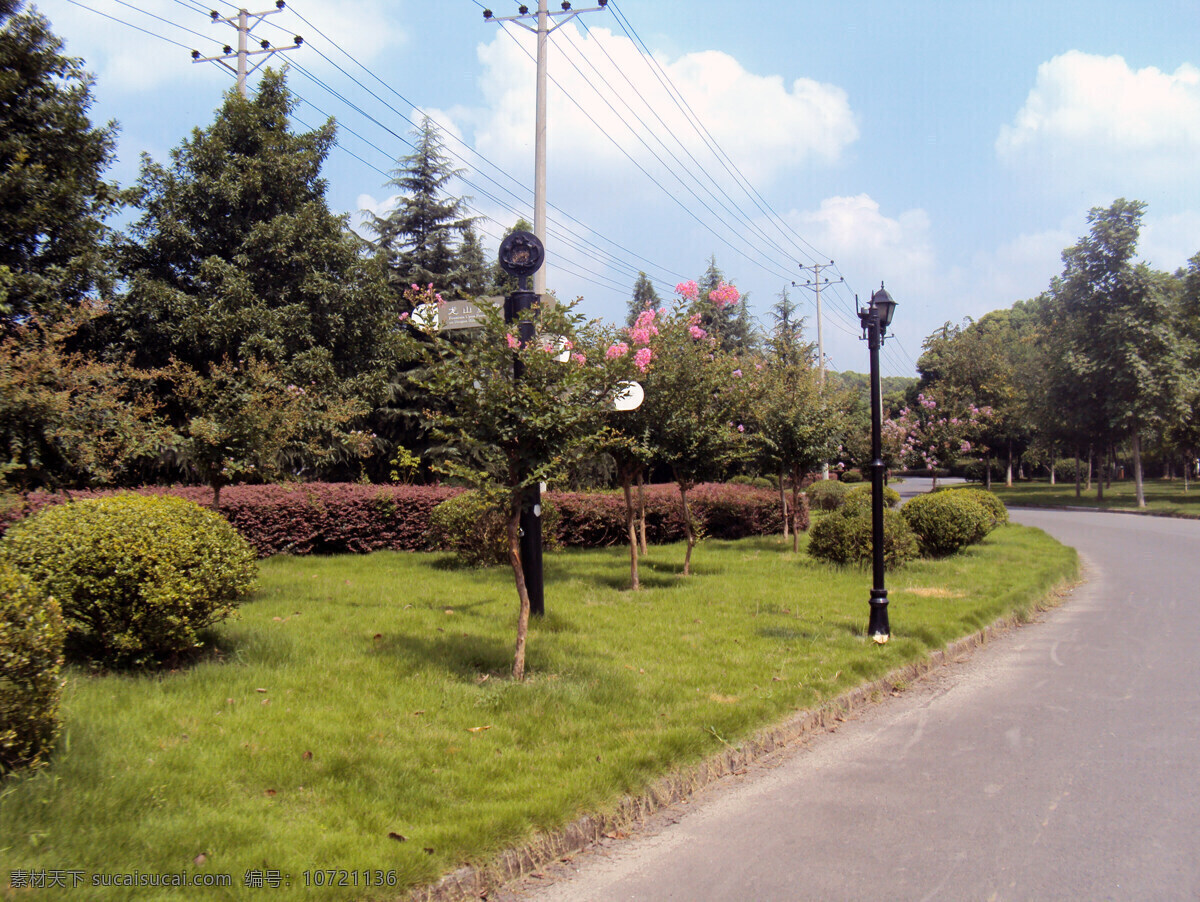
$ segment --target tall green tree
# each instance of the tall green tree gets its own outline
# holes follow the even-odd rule
[[[1064,329],[1068,377],[1083,384],[1103,426],[1113,435],[1131,443],[1138,507],[1145,505],[1142,471],[1142,443],[1145,434],[1173,420],[1181,408],[1184,371],[1183,345],[1172,310],[1170,277],[1134,260],[1145,203],[1119,199],[1107,208],[1095,207],[1088,214],[1089,234],[1063,252],[1064,272],[1052,287],[1052,297],[1060,312],[1059,322]]]
[[[8,271],[0,298],[0,328],[27,314],[59,315],[91,295],[107,281],[109,256],[105,251],[106,230],[103,219],[118,206],[119,191],[102,177],[114,156],[115,124],[95,128],[89,118],[93,82],[80,61],[63,55],[63,42],[52,33],[49,21],[35,10],[22,12],[18,2],[0,4],[0,272]]]
[[[477,279],[476,260],[464,262],[462,245],[475,218],[467,214],[467,198],[447,196],[446,189],[463,171],[455,168],[446,152],[436,125],[426,116],[414,133],[414,151],[400,160],[388,185],[399,191],[397,205],[383,216],[371,215],[366,225],[376,236],[375,247],[386,265],[392,281],[399,292],[414,284],[421,286],[431,285],[446,296],[468,296],[471,279]]]
[[[167,396],[165,410],[186,440],[190,424],[203,423],[208,412],[201,404],[232,411],[232,405],[216,403],[213,391],[245,392],[246,380],[228,378],[229,368],[253,365],[254,384],[304,388],[308,406],[316,399],[370,401],[382,391],[403,337],[381,271],[362,256],[362,243],[328,207],[320,169],[336,137],[332,120],[313,132],[293,133],[289,119],[296,102],[281,74],[267,71],[255,96],[246,99],[231,90],[210,127],[194,130],[164,165],[145,157],[135,195],[142,213],[122,245],[121,265],[129,290],[114,299],[105,337],[118,354],[131,354],[144,369],[186,366],[200,379],[215,380],[209,391],[182,377],[163,385],[190,385],[189,392]],[[203,447],[203,442],[184,442],[179,447]]]
[[[657,309],[662,302],[651,281],[645,272],[639,272],[628,306],[626,321],[626,326],[633,327],[639,316],[648,308]]]

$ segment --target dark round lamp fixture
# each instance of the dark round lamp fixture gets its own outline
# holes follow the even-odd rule
[[[523,231],[516,231],[507,236],[502,242],[499,249],[499,263],[503,270],[511,276],[523,280],[534,274],[542,265],[545,254],[542,242],[534,234]]]

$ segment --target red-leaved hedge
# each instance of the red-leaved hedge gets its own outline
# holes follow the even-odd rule
[[[274,554],[363,553],[378,550],[429,550],[429,514],[436,505],[462,490],[458,488],[316,483],[225,487],[221,495],[221,512],[263,557]],[[770,490],[723,484],[702,484],[689,491],[689,506],[707,536],[732,539],[781,532],[782,523],[777,494]],[[585,493],[549,492],[548,496],[558,508],[561,545],[598,548],[626,542],[623,495],[619,492]],[[681,540],[684,536],[678,489],[672,484],[646,487],[647,541],[656,544]],[[66,499],[62,495],[34,494],[23,505],[0,514],[0,534],[13,521]],[[212,491],[205,487],[175,487],[140,488],[139,493],[176,495],[204,505],[211,505]],[[806,505],[800,512],[800,527],[808,528],[809,517]],[[75,492],[73,498],[97,497],[107,492]]]

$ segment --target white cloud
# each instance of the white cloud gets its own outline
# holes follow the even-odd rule
[[[223,43],[237,48],[237,29],[226,23],[213,21],[199,11],[170,0],[143,0],[136,10],[104,0],[91,4],[98,12],[70,4],[65,0],[40,0],[37,8],[51,20],[54,32],[67,40],[67,53],[85,58],[87,68],[107,90],[147,93],[169,84],[195,83],[202,69],[218,69],[232,86],[233,75],[220,70],[220,63],[193,64],[189,51],[197,48],[205,57],[220,54]],[[334,43],[353,52],[356,58],[365,62],[405,41],[404,32],[394,24],[395,13],[384,0],[325,0],[305,16]],[[320,74],[334,71],[312,48],[318,48],[335,60],[339,54],[327,41],[286,8],[282,13],[269,15],[251,31],[251,50],[264,38],[276,46],[288,46],[294,34],[302,35],[311,47],[274,55],[265,65],[282,66],[291,58]],[[250,66],[258,62],[262,57],[250,57]]]
[[[1140,236],[1138,258],[1147,261],[1152,267],[1170,272],[1187,265],[1187,261],[1200,252],[1200,211],[1192,210],[1157,218],[1147,213]]]
[[[1172,184],[1196,185],[1200,176],[1196,161],[1200,156],[1200,69],[1184,63],[1173,74],[1151,67],[1133,71],[1121,56],[1102,57],[1073,50],[1040,65],[1035,84],[1012,123],[1002,127],[996,142],[996,154],[1005,164],[1059,180],[1065,188],[1098,183],[1108,190],[1140,190]]]
[[[690,197],[670,171],[699,169],[685,155],[689,151],[713,173],[725,172],[647,64],[648,60],[630,40],[597,27],[582,36],[572,22],[555,31],[549,47],[548,142],[551,170],[602,175],[616,173],[622,179],[648,184],[607,137],[611,137],[677,195],[690,202]],[[761,185],[781,171],[804,165],[835,162],[845,147],[858,138],[858,127],[843,89],[802,78],[787,85],[780,76],[754,75],[728,54],[715,50],[689,54],[677,60],[658,59],[686,103],[751,182]],[[499,34],[489,43],[480,45],[482,107],[451,111],[473,131],[478,151],[504,166],[528,173],[532,165],[536,92],[534,35],[513,28],[509,35]],[[668,165],[660,165],[634,134],[640,136]],[[669,151],[650,135],[661,137]],[[672,162],[672,151],[683,163]]]
[[[819,247],[829,252],[843,272],[877,273],[890,284],[918,285],[933,278],[936,264],[930,234],[930,222],[926,211],[919,209],[908,210],[891,219],[881,211],[879,203],[866,194],[825,198],[817,211],[793,212],[789,217],[798,231]]]

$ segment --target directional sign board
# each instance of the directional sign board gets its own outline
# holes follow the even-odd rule
[[[482,305],[488,304],[502,308],[506,299],[502,296],[479,297],[471,301],[458,300],[441,302],[438,308],[439,326],[442,331],[466,330],[482,327],[484,316]],[[546,307],[552,307],[556,304],[554,297],[550,295],[543,296],[542,304]]]
[[[482,326],[484,319],[484,314],[481,305],[490,304],[497,306],[503,305],[504,297],[484,297],[469,301],[456,301],[444,302],[439,305],[439,318],[441,330],[448,331],[478,328]]]

